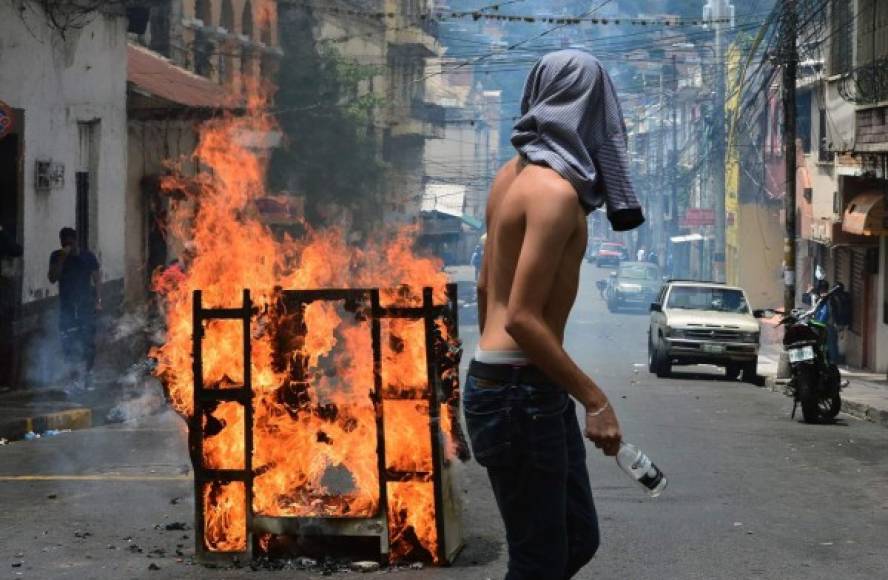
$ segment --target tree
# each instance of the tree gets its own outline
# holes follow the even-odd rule
[[[286,139],[284,147],[276,149],[271,160],[269,178],[271,187],[305,196],[307,215],[312,222],[320,218],[319,208],[327,201],[353,208],[364,220],[363,225],[371,227],[373,220],[381,218],[381,205],[375,199],[385,171],[373,124],[374,112],[379,103],[377,96],[359,93],[360,84],[378,74],[374,67],[361,65],[342,56],[331,43],[317,42],[314,31],[316,22],[310,10],[302,6],[285,9],[280,18],[280,37],[284,54],[277,77],[278,87],[275,102],[278,121]]]

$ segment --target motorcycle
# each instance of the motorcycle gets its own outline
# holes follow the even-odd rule
[[[841,409],[841,399],[840,392],[843,386],[839,370],[835,363],[829,359],[827,344],[828,336],[827,324],[817,321],[814,317],[820,306],[841,288],[837,285],[825,295],[819,298],[809,310],[794,309],[790,314],[775,312],[784,316],[778,324],[785,327],[783,346],[788,355],[791,371],[790,387],[794,401],[792,416],[794,418],[798,406],[801,406],[803,419],[807,423],[820,423],[827,422],[835,418]]]

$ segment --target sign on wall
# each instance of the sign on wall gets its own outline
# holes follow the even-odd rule
[[[12,132],[14,125],[14,116],[12,108],[0,99],[0,139],[2,139]]]

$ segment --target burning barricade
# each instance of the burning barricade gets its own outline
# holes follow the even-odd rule
[[[341,230],[307,231],[300,239],[273,235],[250,208],[253,201],[264,196],[264,160],[237,139],[243,131],[268,129],[272,122],[259,110],[251,115],[206,123],[195,155],[203,170],[190,179],[176,174],[164,180],[163,187],[179,194],[171,198],[169,231],[182,248],[180,262],[155,276],[155,287],[166,309],[166,341],[152,352],[172,406],[188,421],[190,453],[194,464],[197,552],[203,559],[276,553],[313,537],[369,539],[389,561],[410,560],[449,563],[462,544],[458,508],[450,462],[465,452],[457,416],[459,351],[455,285],[449,285],[436,260],[414,255],[410,231],[400,231],[376,245],[359,248],[347,245]]]

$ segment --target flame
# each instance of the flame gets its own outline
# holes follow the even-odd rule
[[[415,553],[417,549],[416,542],[430,555],[433,562],[438,562],[437,535],[433,483],[425,481],[391,482],[387,484],[388,494],[388,512],[392,561],[407,559],[422,559]]]
[[[250,332],[253,403],[253,512],[271,516],[355,517],[376,515],[380,506],[380,482],[370,322],[358,306],[317,301],[295,309],[281,300],[281,289],[348,288],[381,288],[382,306],[422,306],[422,296],[415,290],[430,285],[435,303],[446,302],[446,278],[439,260],[414,254],[415,227],[381,234],[361,247],[349,244],[341,228],[313,229],[304,223],[301,235],[274,235],[261,220],[254,201],[265,196],[265,157],[251,147],[248,136],[276,128],[259,99],[251,99],[247,115],[213,120],[202,124],[193,162],[201,170],[191,177],[177,170],[163,180],[161,188],[171,196],[168,231],[179,259],[154,275],[153,284],[166,314],[166,342],[151,351],[173,407],[187,419],[195,413],[192,368],[192,293],[199,288],[205,308],[241,308],[243,289],[250,289],[253,305]],[[383,393],[385,400],[386,467],[398,471],[432,471],[428,404],[418,399],[429,394],[424,322],[397,318],[383,322]],[[394,555],[401,556],[419,547],[436,556],[434,494],[431,480],[388,483],[390,530]],[[205,545],[214,552],[246,549],[246,486],[241,482],[214,482],[204,487]],[[244,382],[243,322],[226,320],[206,323],[202,343],[204,389],[237,388]],[[203,463],[206,468],[243,469],[246,463],[244,443],[244,410],[239,402],[219,403],[200,420],[204,432]]]
[[[243,482],[232,482],[222,483],[214,482],[207,484],[204,488],[202,501],[205,515],[205,529],[204,540],[206,548],[211,551],[230,552],[238,552],[245,551],[247,546],[246,513],[246,488]]]

